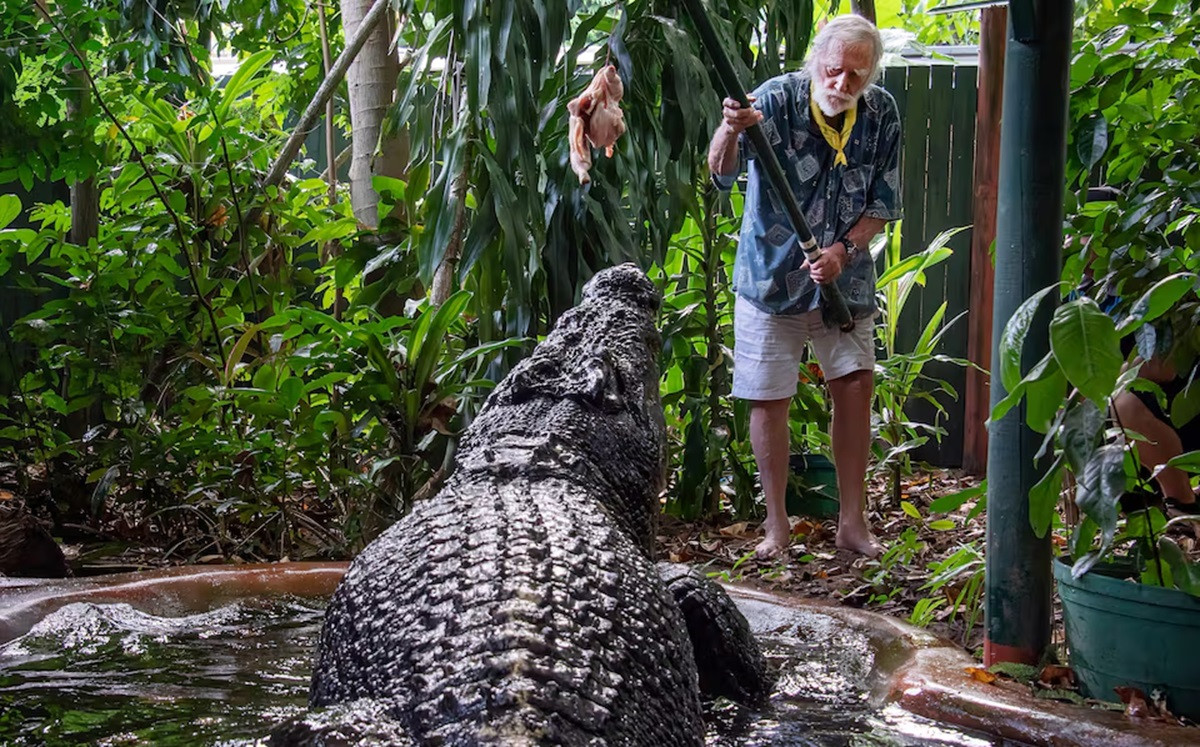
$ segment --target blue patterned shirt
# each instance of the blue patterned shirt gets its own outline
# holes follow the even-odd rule
[[[878,86],[870,85],[858,101],[857,118],[844,151],[849,164],[834,166],[835,151],[828,145],[811,116],[809,100],[810,74],[805,71],[785,74],[767,81],[754,92],[756,108],[763,112],[763,132],[773,147],[819,246],[826,247],[838,241],[864,216],[890,220],[900,219],[900,119],[894,97]],[[744,132],[739,139],[739,168],[734,174],[712,176],[719,188],[730,189],[739,174],[749,168],[742,224],[732,283],[739,294],[766,313],[798,314],[818,308],[819,295],[807,269],[800,269],[805,259],[790,221],[774,195],[764,170],[757,163]],[[856,319],[872,316],[876,313],[874,264],[865,247],[843,271],[837,281]]]

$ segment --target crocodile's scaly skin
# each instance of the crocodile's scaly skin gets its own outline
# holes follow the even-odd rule
[[[664,466],[664,429],[658,391],[659,336],[653,322],[659,296],[649,280],[631,264],[600,272],[586,287],[582,303],[564,315],[548,338],[497,387],[462,441],[456,471],[437,496],[421,503],[357,557],[330,604],[318,649],[310,702],[317,706],[368,699],[379,701],[419,744],[553,744],[686,745],[703,743],[697,673],[684,616],[648,556]]]
[[[746,619],[721,587],[686,565],[661,562],[656,566],[684,615],[695,654],[701,692],[708,697],[722,696],[744,704],[760,704],[768,695],[771,682],[764,657]]]

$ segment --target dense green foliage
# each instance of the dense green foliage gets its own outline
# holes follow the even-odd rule
[[[1143,579],[1200,593],[1194,566],[1189,566],[1173,540],[1162,536],[1164,521],[1159,512],[1123,519],[1117,503],[1126,492],[1146,485],[1130,446],[1139,435],[1126,431],[1111,413],[1111,398],[1131,388],[1154,391],[1163,400],[1162,387],[1136,376],[1140,359],[1168,358],[1185,381],[1195,380],[1200,349],[1200,299],[1197,295],[1200,241],[1200,178],[1195,167],[1200,157],[1200,25],[1191,2],[1161,0],[1136,4],[1096,2],[1078,22],[1071,77],[1073,126],[1068,158],[1069,186],[1081,197],[1089,184],[1104,183],[1122,190],[1119,199],[1086,204],[1068,194],[1068,250],[1061,283],[1033,296],[1011,319],[1001,342],[1002,378],[1008,397],[992,412],[995,419],[1024,397],[1028,424],[1048,436],[1042,451],[1050,468],[1030,497],[1034,529],[1043,533],[1050,527],[1064,471],[1074,475],[1077,486],[1076,502],[1085,517],[1071,539],[1078,574],[1116,548],[1132,547],[1146,569]],[[1022,366],[1022,347],[1038,304],[1061,293],[1072,293],[1054,313],[1050,326],[1051,352],[1030,368]],[[1171,402],[1162,401],[1177,426],[1200,414],[1200,387],[1189,386]],[[1179,463],[1188,470],[1195,461],[1185,455]],[[1123,354],[1122,339],[1133,352]]]
[[[0,56],[6,129],[0,148],[0,180],[29,189],[47,180],[99,184],[98,234],[75,242],[64,202],[35,205],[8,195],[0,206],[0,275],[6,288],[34,305],[6,321],[0,386],[0,437],[12,446],[22,493],[57,523],[134,524],[137,536],[186,555],[269,557],[340,553],[361,543],[442,478],[458,434],[490,385],[511,363],[502,348],[529,346],[576,297],[583,282],[599,267],[628,258],[650,266],[666,291],[669,357],[665,392],[678,463],[672,509],[691,516],[716,509],[728,463],[741,472],[733,491],[742,511],[752,507],[743,430],[727,396],[728,281],[733,218],[707,186],[701,156],[720,109],[695,43],[672,3],[403,3],[398,43],[409,51],[390,125],[411,139],[411,160],[405,180],[376,179],[385,220],[378,233],[359,231],[342,191],[332,202],[306,162],[280,188],[261,189],[259,181],[323,75],[317,21],[306,3],[108,4],[65,1],[48,8],[5,8],[2,33],[25,42]],[[598,54],[610,55],[627,79],[625,107],[630,130],[613,160],[599,158],[591,187],[582,190],[567,167],[565,103],[588,83]],[[717,22],[736,48],[746,81],[779,71],[780,59],[754,50],[783,48],[794,65],[808,44],[813,8],[806,3],[751,2],[731,4]],[[426,288],[455,231],[462,231],[456,294],[439,309],[427,308]],[[242,59],[235,75],[212,79],[209,38]]]

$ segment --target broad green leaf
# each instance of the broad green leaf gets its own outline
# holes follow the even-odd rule
[[[1051,348],[1068,381],[1084,395],[1098,403],[1104,403],[1111,397],[1123,360],[1114,322],[1091,298],[1081,298],[1063,305],[1056,310],[1050,325]]]
[[[956,510],[969,501],[986,494],[986,480],[979,485],[965,489],[952,494],[941,496],[932,501],[929,508],[931,513],[947,513]]]
[[[1159,550],[1163,560],[1171,568],[1171,575],[1175,586],[1193,596],[1200,597],[1200,564],[1192,562],[1173,539],[1166,537],[1160,537],[1158,541]]]
[[[1099,531],[1099,527],[1094,520],[1085,517],[1071,539],[1071,556],[1075,558],[1081,558],[1087,553],[1095,539]]]
[[[1085,166],[1089,169],[1101,160],[1108,146],[1108,123],[1103,114],[1096,114],[1083,120],[1078,127],[1076,132],[1078,156]]]
[[[1191,273],[1176,273],[1158,282],[1146,291],[1131,308],[1128,316],[1122,321],[1118,331],[1118,336],[1123,337],[1133,331],[1145,322],[1152,321],[1173,308],[1195,285],[1198,276]]]
[[[255,78],[260,71],[270,63],[274,53],[273,49],[267,48],[252,54],[242,62],[223,87],[221,99],[217,106],[218,121],[223,123],[227,116],[232,103],[238,98],[252,90],[257,85]]]
[[[1108,444],[1097,449],[1087,463],[1082,473],[1078,478],[1076,503],[1084,514],[1095,521],[1101,530],[1101,552],[1111,545],[1115,533],[1118,516],[1117,504],[1125,489],[1124,452],[1122,445]]]
[[[292,376],[279,383],[278,390],[281,405],[288,411],[294,410],[304,393],[304,382],[298,377]]]
[[[21,200],[16,195],[6,194],[0,196],[0,229],[6,228],[20,213],[22,208]]]
[[[254,335],[258,333],[260,326],[256,324],[247,329],[235,344],[228,355],[222,383],[226,386],[232,386],[234,376],[236,372],[239,363]]]
[[[995,405],[986,424],[990,424],[998,421],[1004,417],[1012,407],[1016,406],[1028,392],[1030,386],[1049,377],[1060,375],[1060,369],[1051,352],[1047,353],[1028,373],[1015,387],[1008,391],[1005,397]]]
[[[252,378],[252,386],[266,390],[271,390],[276,388],[277,373],[277,368],[272,365],[260,365]]]
[[[1200,380],[1192,380],[1183,391],[1174,396],[1170,404],[1170,418],[1172,423],[1176,428],[1180,428],[1193,420],[1200,412]]]
[[[372,188],[379,194],[397,203],[404,202],[406,198],[407,183],[400,179],[383,175],[372,175]]]
[[[1029,494],[1029,518],[1031,527],[1035,535],[1040,538],[1045,536],[1052,522],[1062,485],[1062,458],[1058,457],[1040,481],[1031,488]]]
[[[321,244],[351,236],[358,230],[356,221],[352,218],[339,219],[318,224],[304,236],[300,242],[302,244]]]
[[[461,290],[453,294],[435,311],[426,309],[425,314],[433,316],[427,330],[418,337],[415,333],[410,345],[411,364],[415,366],[414,384],[419,389],[428,382],[441,355],[447,332],[451,324],[460,318],[472,295],[469,291]]]
[[[1066,376],[1056,367],[1052,373],[1029,383],[1026,389],[1026,423],[1034,432],[1047,433],[1059,410],[1064,404],[1067,386]]]
[[[1021,363],[1024,343],[1033,319],[1041,302],[1049,293],[1058,289],[1059,284],[1054,284],[1039,291],[1025,301],[1020,305],[1006,324],[999,346],[1001,381],[1007,393],[1017,386],[1021,379]]]
[[[97,515],[103,506],[104,501],[120,471],[118,465],[111,465],[103,474],[98,481],[92,495],[90,505],[93,516]]]
[[[1189,473],[1200,474],[1200,451],[1189,451],[1171,458],[1165,466],[1174,467]]]
[[[1082,473],[1094,453],[1104,425],[1104,414],[1093,401],[1085,399],[1067,410],[1060,434],[1060,438],[1068,467],[1077,475]]]
[[[916,519],[921,519],[921,515],[918,509],[909,501],[901,501],[901,508],[904,513],[910,517]]]
[[[439,368],[437,376],[439,380],[444,376],[452,372],[465,362],[484,356],[489,355],[495,351],[512,347],[522,347],[531,341],[527,338],[510,338],[504,340],[483,344],[469,349],[447,364]]]

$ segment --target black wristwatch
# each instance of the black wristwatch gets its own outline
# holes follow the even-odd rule
[[[841,242],[845,248],[847,264],[852,263],[861,249],[847,236],[841,239]]]

